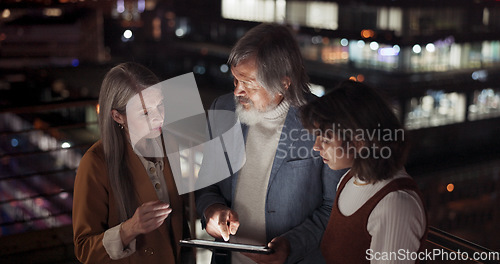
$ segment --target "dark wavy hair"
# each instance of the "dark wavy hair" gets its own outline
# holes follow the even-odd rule
[[[257,81],[267,90],[273,94],[280,93],[284,96],[284,99],[292,105],[299,106],[305,103],[305,94],[310,93],[309,83],[309,79],[306,73],[298,44],[291,31],[285,26],[272,23],[263,23],[251,29],[236,43],[231,52],[227,63],[233,67],[243,60],[254,57],[256,59],[257,67]],[[284,86],[283,81],[289,77],[290,84],[287,90]]]
[[[341,140],[344,153],[347,151],[346,146],[362,146],[354,156],[354,160],[351,171],[361,179],[372,183],[393,177],[395,173],[403,167],[408,153],[409,145],[405,137],[406,132],[386,100],[377,93],[374,89],[362,83],[348,80],[342,82],[327,94],[301,107],[301,120],[305,128],[314,134],[330,138],[334,137]]]

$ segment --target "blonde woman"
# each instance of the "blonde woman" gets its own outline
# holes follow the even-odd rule
[[[145,67],[135,63],[123,63],[111,69],[104,78],[99,97],[99,122],[101,139],[92,146],[82,158],[77,172],[74,189],[73,216],[73,225],[75,252],[78,259],[84,263],[181,263],[181,251],[176,241],[188,235],[183,203],[177,191],[168,159],[162,156],[162,129],[164,112],[162,91],[154,85],[159,82],[157,77]]]

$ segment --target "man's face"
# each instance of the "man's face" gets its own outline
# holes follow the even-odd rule
[[[258,83],[257,78],[257,67],[255,58],[251,57],[239,62],[236,66],[232,67],[231,71],[234,78],[234,94],[237,100],[237,104],[241,105],[245,111],[256,110],[259,112],[266,112],[278,105],[282,98],[280,95],[273,95]]]

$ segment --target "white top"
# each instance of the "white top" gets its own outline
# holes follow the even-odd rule
[[[398,254],[402,249],[405,252],[417,252],[420,246],[420,239],[423,235],[425,231],[426,221],[425,209],[420,198],[416,192],[407,190],[400,190],[387,194],[375,207],[369,217],[367,224],[367,230],[372,237],[370,247],[371,253],[366,256],[371,258],[371,263],[414,263],[414,261],[402,259]],[[411,178],[405,170],[401,170],[391,179],[380,181],[374,184],[359,185],[353,184],[356,177],[352,177],[345,186],[340,195],[338,203],[338,207],[340,211],[344,216],[348,216],[354,213],[374,195],[381,189],[393,180],[401,178]],[[387,256],[392,256],[391,260],[382,259],[383,254],[387,254]],[[346,172],[340,181],[348,174]],[[363,182],[357,179],[358,184]]]

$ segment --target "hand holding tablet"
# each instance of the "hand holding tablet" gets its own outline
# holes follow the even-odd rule
[[[239,227],[239,223],[238,214],[234,211],[224,205],[220,204],[213,204],[206,209],[204,214],[206,221],[206,229],[207,233],[213,237],[225,240],[223,241],[228,241],[230,235],[235,235]]]

